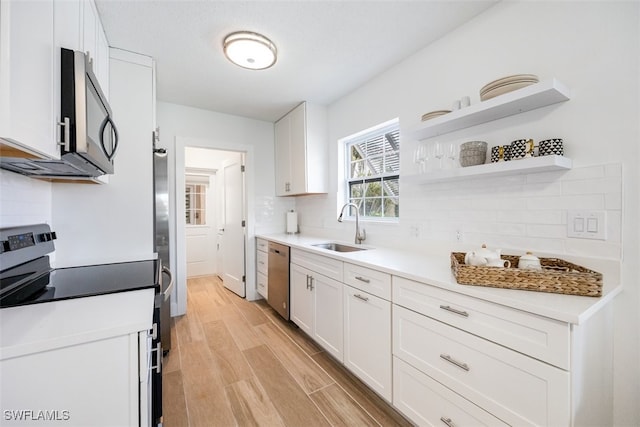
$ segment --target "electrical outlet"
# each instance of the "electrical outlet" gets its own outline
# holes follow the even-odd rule
[[[567,237],[600,240],[606,240],[606,231],[607,227],[606,220],[606,211],[576,211],[572,210],[567,213]]]
[[[419,225],[411,225],[409,228],[409,233],[411,237],[418,238],[420,234],[420,232]]]

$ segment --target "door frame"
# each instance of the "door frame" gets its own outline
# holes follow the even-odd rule
[[[189,147],[238,152],[244,153],[244,161],[245,167],[244,184],[245,188],[244,199],[246,225],[244,237],[245,241],[245,291],[247,300],[255,300],[260,298],[256,290],[255,277],[255,228],[254,177],[255,163],[254,149],[251,145],[237,144],[207,139],[176,136],[174,142],[175,176],[174,200],[171,204],[173,211],[171,225],[175,226],[175,237],[172,250],[175,255],[175,261],[172,265],[172,269],[176,282],[175,294],[172,300],[171,309],[172,317],[186,314],[187,305],[186,272],[185,213],[184,199],[185,195],[185,148]]]

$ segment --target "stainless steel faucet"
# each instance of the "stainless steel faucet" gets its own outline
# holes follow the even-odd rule
[[[360,230],[359,223],[359,208],[356,204],[352,203],[347,203],[342,206],[340,214],[338,218],[338,222],[342,222],[343,214],[346,207],[350,206],[355,208],[356,227],[355,238],[355,244],[361,244],[366,238],[366,232],[364,229]]]

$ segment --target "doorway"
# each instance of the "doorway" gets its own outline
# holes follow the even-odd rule
[[[180,223],[184,220],[187,278],[216,275],[221,278],[225,287],[242,297],[246,296],[245,286],[246,268],[245,251],[246,247],[245,212],[244,153],[240,152],[187,146],[184,151],[184,215],[179,218]]]

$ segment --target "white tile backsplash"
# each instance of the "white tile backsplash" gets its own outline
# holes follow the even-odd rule
[[[52,206],[51,183],[45,181],[34,179],[12,172],[0,170],[0,227],[7,227],[40,223],[47,223],[51,224],[52,210]]]
[[[401,215],[398,223],[383,225],[365,222],[368,244],[420,250],[429,247],[475,247],[483,243],[514,252],[529,250],[545,253],[608,258],[619,260],[621,256],[622,167],[619,163],[577,167],[567,172],[550,172],[498,177],[478,177],[473,180],[420,184],[401,181]],[[297,198],[296,207],[300,213],[304,231],[318,235],[349,240],[354,227],[352,223],[339,224],[328,211],[327,195],[321,199],[313,197]],[[607,241],[567,238],[567,212],[569,210],[607,210]]]

